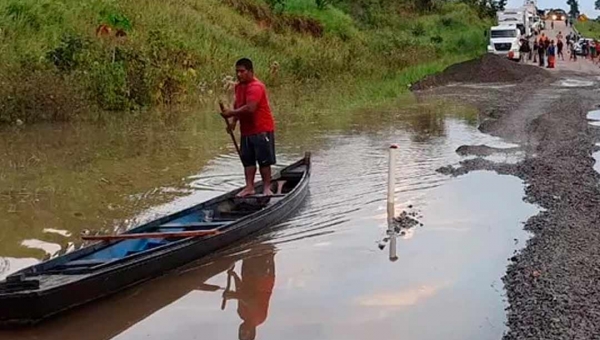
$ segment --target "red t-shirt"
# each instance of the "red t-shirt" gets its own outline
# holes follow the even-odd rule
[[[266,132],[274,132],[274,121],[269,103],[265,85],[260,81],[255,78],[250,82],[246,84],[239,83],[235,87],[235,102],[234,109],[241,107],[248,102],[258,102],[257,107],[255,112],[251,114],[249,113],[239,115],[241,136],[246,136]]]
[[[269,277],[264,277],[252,278],[252,280],[247,280],[243,278],[242,285],[242,291],[240,291],[240,296],[238,304],[238,313],[239,317],[250,324],[250,325],[257,326],[263,323],[267,319],[270,301],[275,281],[274,275]]]

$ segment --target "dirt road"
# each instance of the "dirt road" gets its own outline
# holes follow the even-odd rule
[[[559,72],[570,71],[578,73],[582,73],[588,75],[594,75],[592,74],[600,75],[600,66],[594,64],[590,61],[585,59],[579,55],[577,61],[573,61],[569,60],[569,53],[565,44],[564,51],[564,55],[565,61],[557,57],[556,64],[556,68],[550,70],[553,72]],[[561,21],[556,21],[553,29],[550,29],[550,22],[546,22],[546,29],[542,32],[555,41],[559,33],[562,33],[563,37],[565,37],[574,30],[570,27],[567,27],[565,23]]]
[[[457,176],[476,170],[484,169],[517,176],[525,181],[526,189],[524,200],[541,206],[544,211],[526,221],[525,228],[533,234],[524,249],[511,258],[504,280],[508,301],[508,330],[503,339],[597,339],[600,334],[600,176],[595,170],[593,153],[598,151],[600,131],[587,120],[586,115],[600,104],[598,76],[600,68],[589,61],[579,58],[577,62],[559,61],[556,69],[550,71],[556,77],[546,82],[512,84],[505,86],[485,86],[485,91],[473,86],[458,85],[420,92],[421,97],[439,96],[469,101],[480,108],[481,130],[519,144],[526,155],[518,164],[495,163],[478,158],[461,162],[460,167],[445,167],[439,171]],[[569,32],[563,23],[557,23],[554,30],[544,32],[555,37],[558,31]],[[477,156],[476,147],[466,146],[460,151],[471,150]]]

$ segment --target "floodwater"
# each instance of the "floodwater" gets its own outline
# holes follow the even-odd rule
[[[580,78],[568,78],[560,80],[557,84],[558,86],[563,87],[590,87],[595,85],[595,82]]]
[[[447,104],[418,104],[402,109],[357,112],[340,119],[315,119],[316,123],[296,124],[282,119],[277,137],[278,162],[281,166],[293,162],[309,149],[314,157],[309,197],[303,208],[287,221],[228,250],[164,276],[50,320],[37,327],[15,332],[0,332],[1,339],[250,339],[350,339],[401,338],[417,340],[442,339],[499,339],[505,330],[505,304],[502,280],[510,256],[524,245],[529,235],[521,229],[524,221],[539,210],[523,200],[523,182],[517,178],[480,170],[455,179],[436,172],[438,168],[466,159],[455,152],[460,145],[485,145],[498,148],[515,147],[478,131],[473,109]],[[6,212],[0,218],[0,271],[6,275],[16,269],[78,247],[77,237],[83,229],[120,229],[190,205],[243,185],[243,175],[228,138],[216,120],[196,125],[187,121],[176,127],[114,127],[111,131],[88,127],[38,127],[18,133],[8,131],[0,137],[2,163],[0,208]],[[386,235],[387,150],[392,142],[399,145],[396,169],[396,212],[410,211],[421,224],[397,236],[397,261],[389,261],[389,243],[383,250],[378,247]]]

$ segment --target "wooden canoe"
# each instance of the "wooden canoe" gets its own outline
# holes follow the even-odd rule
[[[91,245],[13,273],[0,283],[0,327],[34,324],[49,317],[72,308],[115,293],[123,289],[153,278],[226,247],[248,236],[277,224],[299,209],[308,193],[308,185],[311,171],[310,152],[301,159],[273,176],[273,191],[279,192],[271,197],[257,196],[242,198],[235,197],[241,188],[183,210],[141,225],[125,232],[126,238],[103,239]],[[141,233],[150,234],[152,238],[129,237]],[[262,183],[258,183],[256,191],[262,191]],[[210,230],[210,233],[195,233],[203,230]],[[187,232],[195,232],[190,237]],[[174,236],[160,237],[165,234]]]

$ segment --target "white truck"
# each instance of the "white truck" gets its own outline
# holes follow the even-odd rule
[[[510,59],[517,60],[521,60],[521,55],[520,51],[522,34],[521,31],[516,24],[502,24],[500,25],[491,27],[489,36],[490,40],[488,46],[488,53],[491,53],[499,55],[505,55]]]
[[[497,17],[498,25],[511,24],[515,24],[517,28],[521,29],[521,35],[527,37],[531,37],[532,33],[531,25],[529,19],[528,12],[525,7],[520,8],[506,9],[503,11],[497,11]]]
[[[540,33],[543,28],[543,22],[538,14],[537,5],[537,0],[525,0],[523,7],[527,13],[529,24],[531,28],[532,34],[535,32]]]
[[[533,17],[533,22],[531,26],[533,31],[539,33],[545,28],[544,25],[544,21],[542,21],[540,17],[536,14]]]

